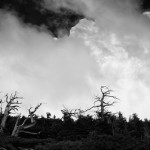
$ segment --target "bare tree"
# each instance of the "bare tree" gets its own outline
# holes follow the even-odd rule
[[[40,133],[36,133],[25,131],[24,130],[32,127],[36,124],[35,115],[36,117],[35,113],[37,110],[42,104],[42,103],[38,104],[33,110],[34,111],[31,111],[32,107],[31,106],[28,110],[29,114],[27,118],[24,120],[22,124],[18,125],[19,124],[19,120],[21,116],[21,114],[19,114],[19,116],[17,118],[13,131],[11,136],[18,136],[20,132],[22,132],[30,134],[38,134]],[[28,119],[30,119],[30,124],[26,124]]]
[[[3,106],[2,108],[3,103],[4,103],[2,99],[0,101],[0,115],[2,115],[3,111]]]
[[[113,92],[113,91],[109,89],[109,88],[105,86],[101,86],[100,88],[101,94],[101,96],[96,96],[95,98],[96,100],[94,102],[94,106],[93,106],[86,110],[84,112],[88,111],[94,108],[98,108],[97,114],[98,112],[100,116],[98,117],[101,117],[102,120],[104,120],[104,115],[110,112],[107,111],[107,107],[113,106],[116,102],[116,101],[118,98],[110,94]],[[114,100],[112,102],[110,101],[106,101],[106,98],[110,98]]]
[[[18,112],[19,104],[20,104],[22,103],[18,102],[18,99],[22,99],[22,97],[18,97],[17,94],[17,92],[15,92],[15,93],[10,95],[10,96],[7,94],[5,95],[6,99],[5,98],[6,102],[6,105],[3,116],[0,127],[0,132],[4,132],[4,131],[6,124],[7,119],[10,114],[12,114],[16,113],[17,110]]]

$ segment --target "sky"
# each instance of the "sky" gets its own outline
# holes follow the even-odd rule
[[[145,15],[141,14],[138,8],[138,2],[131,0],[71,0],[58,0],[54,2],[54,5],[50,5],[51,0],[45,0],[45,8],[58,10],[56,9],[62,6],[84,14],[87,18],[91,18],[96,21],[84,19],[79,22],[80,23],[71,29],[70,37],[66,36],[60,39],[53,38],[47,31],[45,27],[42,26],[43,30],[39,31],[35,26],[24,24],[14,13],[10,13],[0,10],[0,73],[1,97],[4,98],[5,93],[10,93],[17,91],[19,96],[23,97],[20,111],[23,115],[27,113],[27,109],[31,106],[35,106],[39,103],[43,103],[37,113],[46,116],[46,112],[50,112],[52,115],[61,116],[61,110],[64,106],[70,109],[75,109],[77,108],[86,109],[92,106],[96,95],[100,96],[100,86],[106,86],[115,91],[111,94],[121,99],[110,110],[113,112],[122,112],[124,116],[128,118],[131,114],[136,113],[142,118],[150,118],[149,110],[150,102],[150,46],[149,42],[150,36],[150,19]]]

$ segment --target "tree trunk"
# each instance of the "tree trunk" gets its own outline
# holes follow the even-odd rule
[[[104,101],[102,97],[101,102],[101,116],[103,122],[104,120]]]
[[[14,137],[18,136],[19,132],[18,128],[18,124],[20,117],[20,115],[19,115],[16,121],[15,126],[11,135],[12,136],[16,136]]]
[[[7,119],[9,114],[8,113],[9,109],[10,108],[6,107],[3,118],[2,119],[1,125],[0,128],[0,132],[3,133],[5,128]]]

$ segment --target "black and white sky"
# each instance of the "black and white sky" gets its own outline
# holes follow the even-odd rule
[[[37,27],[30,24],[25,24],[14,12],[10,12],[0,9],[0,82],[2,94],[18,91],[19,95],[24,97],[21,110],[23,114],[27,112],[27,107],[34,106],[41,102],[44,103],[38,113],[45,116],[47,111],[57,116],[61,116],[60,110],[65,106],[70,109],[77,108],[86,109],[93,105],[94,96],[100,94],[99,88],[103,85],[108,86],[116,92],[112,93],[121,100],[112,109],[113,112],[118,112],[120,111],[127,117],[133,113],[137,113],[141,118],[150,118],[149,110],[150,102],[150,42],[150,19],[139,10],[139,3],[133,0],[52,0],[45,0],[45,9],[54,9],[55,11],[62,6],[83,14],[88,18],[92,18],[92,20],[82,19],[76,26],[71,29],[70,35],[59,39],[57,39],[51,36],[44,25],[40,26],[41,30],[38,30]]]

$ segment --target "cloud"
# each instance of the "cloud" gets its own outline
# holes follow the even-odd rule
[[[149,101],[148,102],[150,85],[149,78],[149,46],[150,48],[149,41],[149,20],[138,12],[138,7],[137,3],[129,0],[124,1],[120,0],[83,0],[61,1],[59,0],[60,3],[55,3],[51,6],[47,3],[46,7],[49,9],[55,9],[63,6],[85,14],[89,18],[94,18],[96,22],[85,20],[81,20],[79,24],[71,30],[71,36],[55,40],[46,32],[46,28],[42,31],[39,32],[36,27],[23,24],[18,17],[12,14],[1,11],[0,16],[0,79],[1,89],[3,93],[8,92],[17,91],[24,97],[23,104],[23,111],[25,112],[30,105],[35,105],[40,102],[46,103],[41,107],[40,114],[46,114],[47,110],[58,115],[63,104],[70,108],[85,108],[89,107],[94,103],[92,97],[100,92],[98,88],[102,85],[108,86],[116,91],[114,94],[121,99],[120,103],[115,106],[113,111],[122,111],[127,116],[135,111],[140,113],[140,116],[148,117],[147,113]],[[142,113],[141,105],[145,111]]]
[[[75,34],[74,36],[84,39],[86,45],[91,48],[100,67],[99,70],[101,78],[98,80],[92,83],[93,88],[98,88],[98,82],[102,85],[108,85],[116,90],[116,94],[122,101],[112,110],[117,111],[122,110],[126,117],[135,112],[137,113],[142,117],[149,117],[147,113],[148,109],[149,99],[148,97],[150,96],[148,91],[150,90],[149,81],[149,55],[150,57],[149,48],[150,31],[149,22],[150,22],[148,18],[144,16],[138,11],[138,7],[137,3],[131,3],[131,1],[122,1],[117,0],[113,1],[105,0],[107,1],[100,0],[102,1],[97,1],[96,7],[92,7],[94,11],[90,14],[95,17],[95,23],[88,24],[89,29],[85,27],[87,23],[85,20],[78,25],[76,27],[72,33]],[[144,107],[145,111],[142,111]]]
[[[98,78],[98,65],[95,61],[94,57],[90,54],[89,50],[79,39],[68,37],[58,40],[53,39],[49,34],[45,32],[41,32],[37,31],[34,27],[24,25],[17,17],[11,14],[1,12],[0,37],[0,45],[1,43],[0,51],[1,55],[0,56],[0,77],[1,89],[3,93],[8,92],[17,91],[23,96],[25,100],[23,102],[25,108],[31,105],[37,105],[34,103],[42,102],[47,104],[42,111],[46,113],[45,109],[49,110],[60,111],[63,104],[71,103],[76,105],[76,101],[80,99],[81,97],[85,100],[90,94],[90,86],[88,82],[88,77]]]
[[[108,20],[111,19],[113,20],[113,18],[111,18],[111,16],[116,15],[120,15],[125,17],[125,16],[132,14],[132,16],[140,10],[140,2],[137,0],[125,0],[127,1],[119,0],[44,0],[45,4],[44,6],[48,9],[59,10],[60,7],[68,8],[75,11],[79,13],[83,13],[85,16],[90,17],[100,18],[103,19],[102,16],[108,16],[109,14]],[[131,16],[127,16],[129,17]]]

